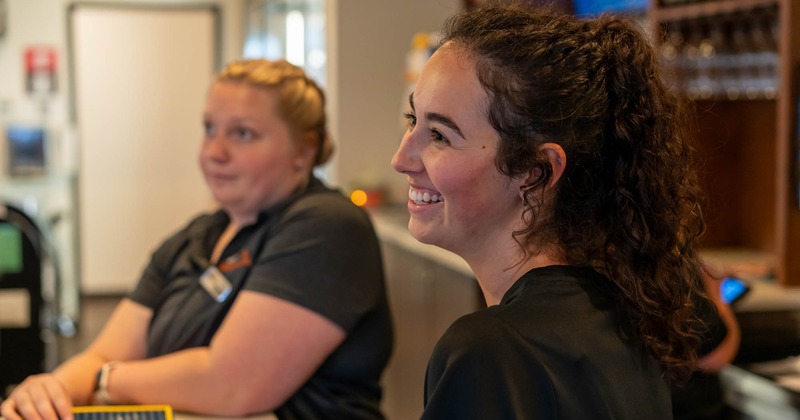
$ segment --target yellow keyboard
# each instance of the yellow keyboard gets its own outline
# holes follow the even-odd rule
[[[119,406],[88,406],[74,407],[73,410],[75,420],[173,420],[172,408],[168,405],[131,405],[129,406],[121,405]]]

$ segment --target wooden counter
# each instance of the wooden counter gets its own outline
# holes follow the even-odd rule
[[[407,228],[408,212],[404,207],[377,210],[370,213],[381,244],[389,298],[395,326],[395,344],[391,360],[383,377],[384,395],[382,406],[385,415],[390,419],[408,419],[419,418],[423,410],[424,379],[428,360],[435,344],[447,328],[459,317],[485,306],[479,288],[472,272],[464,260],[456,255],[437,247],[420,243],[410,235]]]

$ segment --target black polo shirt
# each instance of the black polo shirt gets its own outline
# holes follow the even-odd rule
[[[308,188],[260,214],[256,223],[241,230],[225,249],[216,267],[232,285],[232,293],[220,303],[199,284],[199,278],[210,266],[208,260],[214,246],[230,220],[223,211],[198,217],[186,227],[165,241],[155,253],[130,298],[152,309],[153,313],[148,339],[148,356],[153,357],[192,347],[208,345],[240,290],[248,290],[271,295],[305,307],[333,321],[347,332],[346,339],[303,386],[281,407],[275,411],[279,418],[342,418],[363,419],[382,418],[379,408],[381,393],[379,381],[392,349],[392,327],[387,300],[379,244],[368,216],[338,192],[325,187],[319,180],[312,179]]]
[[[659,364],[631,334],[613,300],[610,282],[592,269],[564,266],[550,266],[531,270],[520,278],[508,291],[499,304],[459,318],[445,333],[434,349],[426,376],[426,404],[422,419],[615,419],[648,420],[671,419],[670,391]]]

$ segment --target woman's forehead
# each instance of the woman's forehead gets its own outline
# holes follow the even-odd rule
[[[431,100],[437,102],[444,101],[449,104],[469,107],[473,107],[485,101],[486,95],[484,90],[479,81],[475,72],[474,62],[470,57],[459,50],[451,48],[445,49],[440,48],[434,54],[426,65],[422,72],[414,93],[415,104],[421,101]]]

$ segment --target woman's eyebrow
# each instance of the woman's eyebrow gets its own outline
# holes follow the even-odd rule
[[[428,120],[440,123],[448,127],[458,134],[458,135],[464,139],[466,139],[462,132],[456,123],[449,117],[445,115],[439,113],[435,113],[426,113],[425,115]]]
[[[443,124],[454,131],[461,137],[466,140],[465,136],[457,124],[449,117],[445,115],[440,113],[431,112],[425,114],[426,119]],[[413,93],[409,95],[409,104],[411,109],[415,110],[413,97]]]

